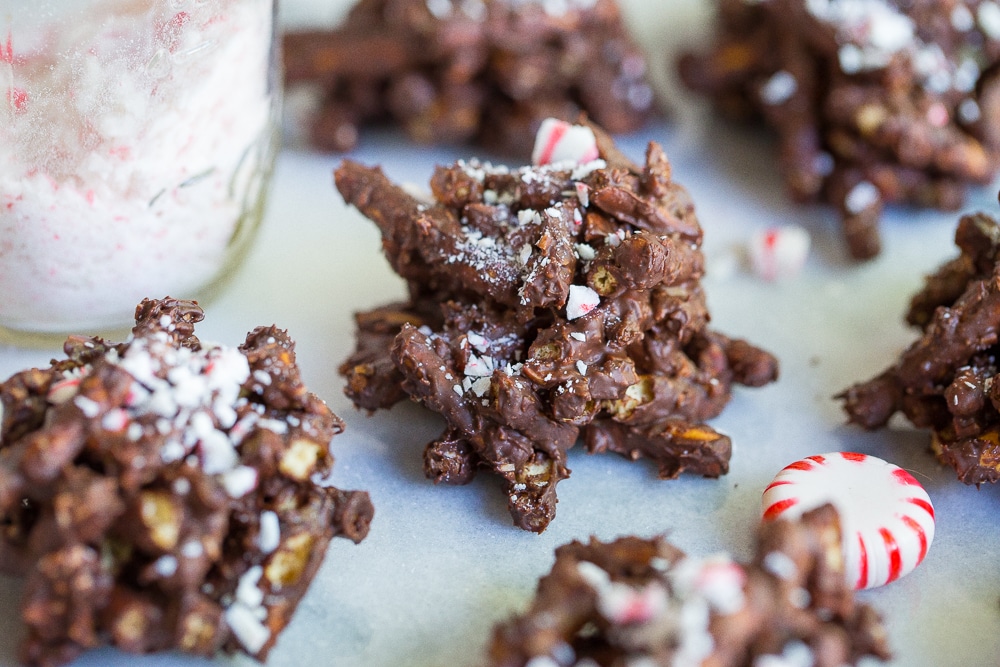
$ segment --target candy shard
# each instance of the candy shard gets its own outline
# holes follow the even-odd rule
[[[786,466],[764,492],[762,498],[762,515],[764,520],[799,518],[803,513],[826,503],[834,504],[839,514],[842,526],[846,578],[856,589],[873,588],[889,583],[910,572],[924,559],[934,536],[935,521],[933,507],[925,490],[909,473],[881,459],[857,453],[844,452],[812,456]]]
[[[811,241],[809,233],[801,226],[790,225],[768,228],[754,234],[749,244],[749,257],[752,269],[755,274],[768,281],[776,281],[795,277],[803,268],[809,252]]]
[[[536,135],[532,156],[532,163],[537,166],[565,162],[583,164],[591,162],[600,158],[595,135],[590,128],[580,125],[573,125],[567,122],[553,118],[546,118],[542,123]]]

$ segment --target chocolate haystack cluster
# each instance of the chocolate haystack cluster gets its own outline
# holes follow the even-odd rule
[[[426,143],[475,143],[505,154],[527,158],[538,123],[549,116],[572,120],[582,111],[614,133],[638,129],[651,113],[654,102],[644,57],[628,34],[615,0],[362,0],[355,5],[342,25],[333,31],[291,32],[284,38],[286,77],[289,84],[309,82],[322,88],[322,107],[312,122],[311,141],[321,149],[343,151],[357,143],[359,126],[371,122],[390,121],[399,123],[414,140]]]
[[[425,474],[437,483],[466,484],[481,467],[502,477],[510,511],[517,526],[541,533],[555,515],[556,483],[567,477],[566,454],[581,436],[589,452],[609,452],[656,461],[661,478],[673,478],[683,471],[714,477],[727,473],[731,441],[703,423],[723,410],[734,382],[758,387],[777,378],[777,362],[768,353],[710,330],[702,286],[702,232],[686,191],[672,180],[668,161],[658,144],[650,143],[644,167],[637,167],[615,149],[607,135],[573,125],[565,135],[590,134],[595,160],[511,169],[470,161],[436,169],[427,198],[416,197],[390,182],[380,170],[345,161],[334,176],[343,198],[380,226],[384,250],[394,270],[409,283],[410,300],[357,315],[359,349],[339,369],[348,379],[347,393],[358,406],[370,410],[389,406],[408,396],[444,416],[448,428],[424,451]]]
[[[997,75],[1000,58],[1000,12],[991,0],[948,2],[885,0],[720,0],[715,44],[707,55],[685,55],[679,67],[687,86],[710,95],[722,112],[735,117],[760,116],[775,130],[779,141],[779,158],[788,191],[796,202],[827,201],[838,209],[852,257],[865,260],[880,253],[878,223],[884,203],[901,202],[950,210],[960,207],[967,185],[987,183],[997,169],[1000,144],[1000,89]]]
[[[373,511],[367,493],[341,491],[321,483],[333,466],[328,441],[344,427],[324,403],[303,387],[287,333],[270,326],[253,330],[239,348],[203,345],[192,332],[204,314],[195,302],[168,299],[140,303],[132,338],[117,345],[98,338],[70,337],[65,344],[66,359],[53,362],[50,368],[22,371],[0,385],[3,419],[0,434],[0,566],[4,572],[26,577],[21,615],[29,630],[20,650],[26,664],[48,666],[66,663],[86,649],[107,643],[137,654],[175,649],[201,655],[241,651],[263,661],[319,567],[330,538],[341,536],[357,542],[365,537]]]
[[[850,421],[867,429],[883,428],[897,411],[918,427],[932,430],[934,452],[942,462],[953,467],[964,484],[1000,481],[1000,381],[998,327],[1000,320],[1000,225],[985,213],[961,217],[954,239],[962,254],[928,277],[924,288],[912,298],[906,321],[924,332],[891,367],[869,381],[855,385],[840,395]]]
[[[731,667],[773,665],[832,667],[853,664],[867,655],[886,660],[890,657],[881,620],[873,609],[857,602],[845,579],[839,520],[831,504],[805,514],[799,522],[782,520],[764,523],[760,532],[754,561],[744,566],[721,554],[704,558],[689,558],[662,538],[624,537],[610,543],[572,543],[558,548],[552,572],[540,580],[535,600],[526,613],[496,627],[486,663],[492,667],[563,667],[593,665],[642,665],[670,667],[677,665],[707,665]]]

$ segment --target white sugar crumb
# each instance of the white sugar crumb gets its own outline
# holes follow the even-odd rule
[[[257,538],[257,545],[263,554],[269,554],[276,550],[280,543],[280,524],[278,516],[274,511],[266,510],[260,514],[259,532]]]
[[[867,181],[862,181],[853,187],[848,193],[845,198],[844,204],[847,212],[853,215],[859,214],[871,206],[875,205],[880,199],[880,193],[876,186]]]

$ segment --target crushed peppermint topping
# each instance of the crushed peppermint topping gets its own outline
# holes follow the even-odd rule
[[[488,392],[491,385],[491,378],[487,377],[482,377],[472,382],[470,389],[477,397],[481,398]]]
[[[588,366],[586,363],[579,359],[576,363],[576,367],[579,373],[584,376],[587,374]]]
[[[199,558],[204,552],[204,548],[200,541],[192,540],[183,544],[180,551],[181,555],[187,558]]]
[[[876,186],[867,181],[862,181],[853,187],[848,193],[845,198],[844,205],[848,213],[855,215],[876,204],[880,199],[880,193]]]
[[[584,243],[578,243],[574,245],[574,251],[579,259],[585,262],[591,262],[596,256],[596,252],[594,248],[588,244]]]
[[[280,544],[280,524],[278,515],[274,512],[269,510],[265,510],[260,514],[259,532],[257,538],[257,545],[263,554],[269,554],[276,550]]]
[[[600,304],[600,296],[591,287],[576,285],[569,286],[569,293],[567,303],[567,320],[573,320],[583,316],[590,312]]]
[[[472,332],[468,332],[466,337],[470,345],[480,353],[485,353],[489,350],[490,343],[486,338],[479,334]]]
[[[612,580],[607,571],[592,562],[582,561],[576,564],[578,575],[596,592],[596,605],[601,614],[612,623],[624,625],[655,624],[669,618],[679,626],[676,635],[679,641],[673,656],[673,665],[699,665],[713,651],[714,641],[709,629],[712,611],[725,615],[736,613],[745,607],[746,601],[743,591],[746,575],[743,568],[723,555],[700,559],[684,558],[671,569],[668,562],[662,561],[661,569],[667,578],[664,583],[654,582],[639,587]]]
[[[966,32],[975,28],[975,19],[967,6],[963,4],[958,4],[953,9],[950,16],[951,23],[954,29],[961,32]]]
[[[236,499],[241,498],[256,489],[258,481],[258,473],[256,469],[249,466],[241,465],[224,472],[221,476],[222,485],[230,497]]]
[[[794,561],[785,553],[778,551],[772,551],[765,556],[762,563],[764,569],[775,576],[785,580],[794,580],[798,573],[798,568]]]
[[[966,123],[972,123],[978,121],[981,117],[981,111],[977,102],[970,98],[962,101],[958,108],[958,114],[962,121]]]
[[[586,335],[581,332],[571,332],[569,336],[575,339],[582,342],[586,341]]]
[[[464,375],[474,377],[487,377],[492,375],[495,368],[495,364],[493,358],[489,356],[478,357],[474,354],[470,356],[464,370]]]
[[[987,0],[979,5],[976,18],[979,26],[987,36],[993,39],[1000,39],[1000,5],[991,0]]]
[[[754,660],[753,667],[811,667],[817,663],[812,649],[802,641],[790,641],[784,645],[781,655],[771,654],[764,654],[759,656]]]
[[[89,398],[84,396],[78,395],[73,400],[74,403],[87,418],[94,418],[100,413],[100,404]]]
[[[576,164],[586,163],[596,160],[599,156],[596,139],[592,130],[586,126],[576,125],[553,118],[546,118],[542,122],[536,135],[531,161],[535,165],[546,165],[565,162]]]
[[[259,652],[271,637],[271,632],[259,616],[266,618],[266,609],[263,605],[264,594],[258,585],[264,569],[258,565],[251,568],[239,578],[234,602],[224,610],[224,616],[227,623],[240,643],[252,654]]]
[[[160,557],[153,563],[153,570],[160,576],[166,578],[173,576],[176,572],[178,568],[178,560],[173,556],[168,554]]]
[[[793,75],[786,71],[782,70],[775,73],[762,87],[760,92],[761,98],[765,103],[774,106],[780,105],[789,100],[794,94],[798,87],[797,81]]]

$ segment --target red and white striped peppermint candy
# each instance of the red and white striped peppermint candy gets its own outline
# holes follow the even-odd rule
[[[935,525],[934,510],[928,494],[910,473],[879,458],[852,452],[836,452],[806,457],[785,467],[764,491],[762,498],[763,519],[796,518],[808,511],[829,502],[833,504],[839,513],[842,528],[846,576],[856,589],[872,588],[889,583],[910,572],[923,560],[933,540]]]
[[[536,135],[532,156],[533,165],[543,165],[567,161],[581,164],[591,162],[599,158],[599,152],[593,131],[586,126],[576,125],[553,118],[547,118],[542,122]]]

